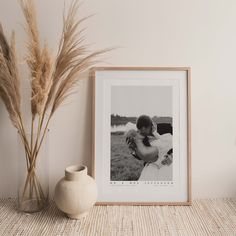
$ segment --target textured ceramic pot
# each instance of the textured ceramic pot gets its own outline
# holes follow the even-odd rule
[[[97,198],[97,187],[94,179],[87,174],[87,166],[81,166],[73,165],[75,166],[70,166],[66,168],[65,173],[65,177],[60,180],[57,184],[55,189],[54,198],[56,204],[58,208],[62,211],[67,214],[68,217],[75,219],[80,219],[86,216],[89,211],[95,203]]]

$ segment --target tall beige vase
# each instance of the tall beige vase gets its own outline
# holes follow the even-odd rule
[[[70,166],[66,168],[65,173],[65,177],[60,180],[57,184],[55,189],[54,198],[56,204],[59,209],[65,213],[66,213],[69,218],[76,219],[80,219],[86,216],[95,203],[97,198],[97,188],[95,180],[87,174],[87,166],[81,166],[73,165],[75,166]]]

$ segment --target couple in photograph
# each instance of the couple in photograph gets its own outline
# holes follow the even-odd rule
[[[173,150],[172,135],[172,131],[167,131],[166,133],[160,134],[157,131],[157,124],[154,123],[150,117],[146,115],[142,115],[137,119],[136,126],[137,130],[131,129],[126,134],[126,141],[128,145],[132,155],[136,158],[144,161],[144,167],[138,180],[139,181],[172,181],[172,172]]]

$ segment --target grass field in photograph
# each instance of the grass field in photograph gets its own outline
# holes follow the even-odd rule
[[[127,145],[125,141],[125,138],[123,132],[118,132],[114,133],[111,133],[111,177],[110,175],[111,181],[133,181],[138,180],[139,177],[144,166],[143,167],[143,162],[138,160],[131,155]]]

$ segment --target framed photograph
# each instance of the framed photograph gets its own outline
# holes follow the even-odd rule
[[[168,67],[164,68],[154,67],[149,68],[111,67],[106,68],[93,68],[93,131],[94,142],[93,147],[93,169],[92,174],[98,186],[98,204],[141,205],[191,205],[191,166],[190,95],[190,67]]]

